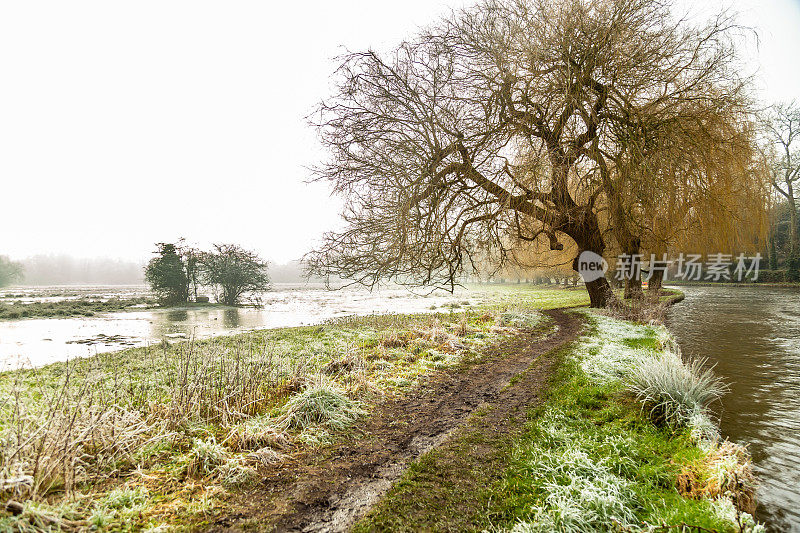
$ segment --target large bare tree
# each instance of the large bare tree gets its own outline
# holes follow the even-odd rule
[[[552,250],[563,250],[565,242],[574,243],[577,253],[588,250],[602,255],[607,248],[598,212],[622,192],[608,186],[601,174],[601,150],[614,144],[620,131],[635,132],[631,118],[642,112],[669,108],[677,102],[706,97],[738,77],[731,67],[734,58],[729,21],[721,17],[698,27],[672,18],[669,4],[653,0],[490,0],[455,14],[384,56],[372,51],[347,54],[337,72],[337,93],[319,106],[313,120],[331,157],[317,171],[318,179],[328,180],[345,199],[345,230],[327,234],[321,247],[309,256],[310,269],[317,274],[334,275],[371,285],[384,278],[453,288],[463,272],[490,258],[501,263],[518,243],[544,240]],[[606,278],[586,283],[592,306],[604,306],[612,296]]]

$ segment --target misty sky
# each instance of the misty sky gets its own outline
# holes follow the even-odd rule
[[[17,258],[40,253],[68,253],[83,257],[102,256],[139,260],[147,258],[154,242],[185,237],[203,246],[211,242],[238,242],[280,263],[302,256],[322,232],[337,224],[338,201],[329,197],[326,185],[303,183],[310,175],[305,168],[321,158],[314,134],[303,118],[330,91],[329,78],[337,53],[369,47],[384,50],[445,12],[468,2],[420,0],[399,2],[357,1],[298,2],[165,0],[27,1],[0,2],[0,221],[0,254]],[[761,89],[768,100],[800,98],[800,0],[741,1],[720,3],[742,13],[741,22],[760,28],[760,48],[747,47],[753,69],[760,65]]]

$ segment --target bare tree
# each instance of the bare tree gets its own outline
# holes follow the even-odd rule
[[[800,179],[800,107],[796,102],[775,104],[766,113],[763,122],[767,143],[766,152],[770,162],[771,180],[774,190],[787,201],[790,209],[790,230],[789,275],[795,281],[800,275],[800,229],[798,225],[797,186]]]
[[[672,103],[697,98],[697,88],[712,88],[738,76],[729,68],[734,57],[729,21],[721,17],[697,28],[671,18],[669,4],[652,0],[489,0],[451,16],[384,57],[372,51],[347,54],[337,72],[338,90],[330,100],[322,103],[314,117],[331,159],[317,170],[317,178],[330,181],[335,192],[345,197],[345,231],[328,233],[321,247],[308,257],[312,273],[337,276],[374,286],[381,278],[453,288],[463,272],[490,258],[502,264],[519,243],[545,241],[551,250],[564,250],[564,242],[574,243],[577,254],[587,250],[602,255],[607,248],[599,214],[620,191],[604,185],[598,153],[614,142],[614,134],[640,111],[669,108]],[[612,296],[606,278],[586,283],[592,306],[604,306]]]
[[[219,288],[220,292],[217,296],[217,301],[232,306],[238,305],[241,301],[242,297],[248,294],[254,295],[269,290],[270,280],[268,273],[268,263],[262,259],[254,252],[244,249],[238,245],[232,244],[214,244],[213,251],[203,254],[201,266],[205,282],[209,285]]]
[[[11,261],[7,256],[0,256],[0,288],[19,282],[23,279],[23,268],[21,264]]]

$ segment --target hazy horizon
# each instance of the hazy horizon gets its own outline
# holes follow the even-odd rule
[[[17,286],[79,285],[124,285],[145,284],[144,270],[147,260],[138,261],[109,257],[79,257],[68,254],[52,254],[39,254],[13,259],[23,266],[24,277],[20,282],[12,284],[9,288]],[[270,276],[273,283],[299,283],[304,281],[304,274],[299,259],[283,262],[277,262],[268,259]]]

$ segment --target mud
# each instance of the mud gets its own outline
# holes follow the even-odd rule
[[[388,401],[377,409],[363,429],[363,433],[325,453],[307,452],[277,467],[253,490],[233,497],[228,513],[214,524],[214,531],[235,531],[256,526],[261,530],[316,532],[345,532],[381,498],[414,460],[433,448],[442,445],[454,431],[464,425],[470,415],[482,407],[491,407],[479,423],[487,431],[503,431],[508,420],[537,402],[549,376],[551,359],[544,356],[578,336],[582,323],[579,317],[559,310],[545,312],[558,324],[558,331],[539,341],[530,334],[523,333],[491,349],[480,361],[455,372],[445,372],[432,375],[413,396]],[[509,385],[514,376],[520,377]]]

